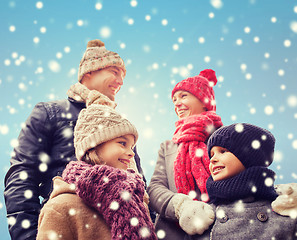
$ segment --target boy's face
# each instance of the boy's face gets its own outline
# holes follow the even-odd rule
[[[186,91],[180,90],[175,92],[172,98],[175,107],[175,111],[179,119],[187,117],[195,114],[199,114],[205,111],[205,105],[196,97],[192,94]]]
[[[210,156],[211,154],[210,164],[209,166],[210,172],[214,181],[224,180],[232,177],[236,175],[245,170],[244,166],[241,162],[234,154],[230,152],[225,148],[217,146],[215,146],[211,149]]]
[[[129,134],[122,136],[103,143],[96,147],[96,151],[99,157],[101,162],[103,162],[107,165],[113,167],[125,170],[128,168],[129,164],[134,156],[133,148],[135,144],[135,140],[133,135]]]
[[[108,67],[100,70],[85,74],[85,75],[81,82],[83,84],[89,89],[92,90],[96,90],[108,97],[110,100],[114,101],[116,93],[118,92],[123,84],[124,73],[123,72],[120,68],[116,67],[112,66],[114,67]]]

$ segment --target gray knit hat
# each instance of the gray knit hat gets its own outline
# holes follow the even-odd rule
[[[124,63],[124,62],[118,54],[114,52],[110,51],[107,50],[103,42],[97,39],[96,40],[92,40],[88,42],[86,51],[85,52],[80,62],[78,74],[78,81],[80,82],[85,74],[90,72],[99,70],[104,68],[113,66],[118,67],[122,69],[124,73],[124,77],[126,74],[126,69]]]
[[[81,160],[82,158],[88,150],[97,146],[102,143],[127,134],[132,134],[135,138],[135,144],[138,138],[138,133],[134,125],[124,118],[117,112],[114,109],[116,104],[98,91],[92,90],[89,94],[87,100],[87,108],[82,110],[79,115],[76,125],[74,129],[74,141],[75,153],[78,160]]]

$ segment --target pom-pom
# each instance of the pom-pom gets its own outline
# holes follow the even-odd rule
[[[214,71],[211,69],[206,69],[202,71],[201,71],[199,75],[206,78],[211,82],[213,83],[213,86],[215,86],[217,82],[217,77],[216,79],[215,71]]]
[[[96,40],[92,40],[88,42],[87,47],[87,48],[92,47],[101,47],[106,45],[100,40],[98,39],[94,39]]]

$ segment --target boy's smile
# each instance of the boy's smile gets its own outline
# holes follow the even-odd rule
[[[227,179],[232,177],[238,174],[244,170],[245,170],[245,168],[239,159],[232,153],[225,148],[217,146],[214,146],[211,150],[210,154],[211,154],[210,164],[209,167],[213,180],[216,181]]]

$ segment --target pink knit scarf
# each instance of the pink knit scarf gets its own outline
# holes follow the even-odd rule
[[[141,176],[132,170],[130,172],[104,165],[90,165],[82,161],[71,161],[66,167],[62,174],[63,180],[70,184],[74,183],[76,187],[76,193],[85,203],[98,211],[102,216],[111,229],[112,240],[138,240],[142,239],[149,240],[157,240],[153,224],[144,205],[143,200],[144,192],[145,190],[143,181]]]
[[[190,191],[195,190],[195,181],[202,194],[207,193],[206,184],[207,179],[210,175],[209,166],[210,161],[208,155],[206,141],[212,132],[223,125],[220,117],[213,111],[207,111],[200,114],[187,117],[181,119],[176,122],[176,130],[173,137],[173,142],[179,144],[177,156],[174,165],[175,183],[178,193],[188,194]]]

